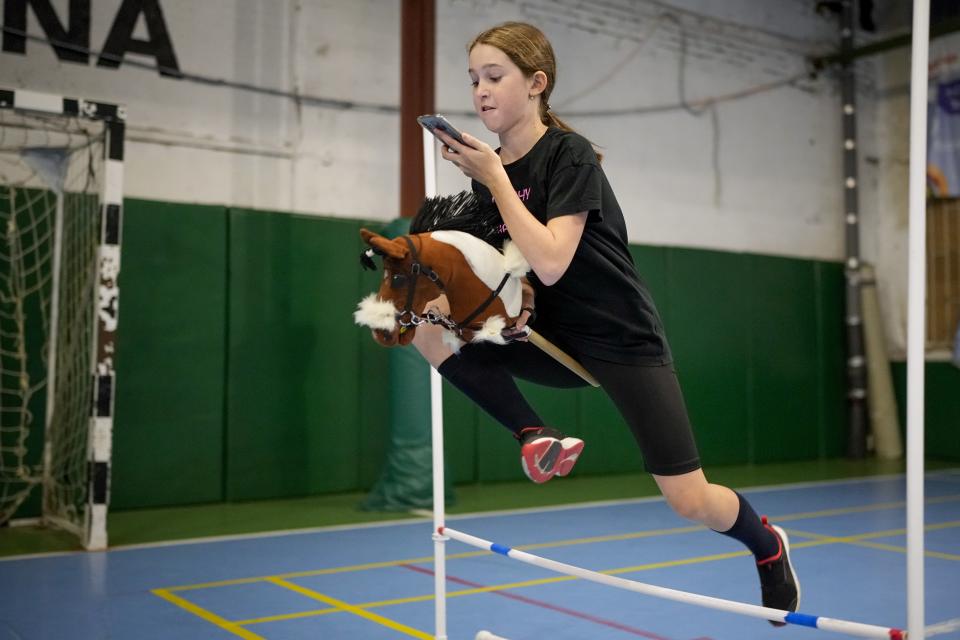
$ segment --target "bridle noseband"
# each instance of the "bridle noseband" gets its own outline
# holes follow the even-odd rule
[[[412,260],[410,276],[402,273],[392,275],[390,288],[397,289],[403,286],[408,286],[405,308],[397,312],[395,317],[403,332],[410,327],[415,327],[425,323],[443,326],[460,337],[466,329],[476,330],[480,327],[471,327],[470,323],[494,301],[509,279],[510,273],[505,274],[496,289],[471,313],[462,321],[458,323],[449,317],[431,310],[421,316],[413,311],[413,305],[418,277],[423,275],[436,285],[443,294],[447,293],[445,286],[438,273],[429,266],[421,262],[419,253],[411,237],[405,234],[402,238],[409,247]],[[365,269],[376,269],[372,259],[372,254],[384,255],[382,251],[372,247],[361,255],[361,263]]]

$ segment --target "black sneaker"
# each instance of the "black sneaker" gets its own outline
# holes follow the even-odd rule
[[[563,477],[569,474],[576,462],[584,446],[584,442],[577,438],[567,437],[559,431],[546,427],[529,427],[521,430],[517,438],[521,444],[521,464],[526,475],[535,483],[544,483],[555,475]]]
[[[762,601],[764,607],[794,612],[798,609],[800,601],[800,586],[789,558],[789,542],[788,537],[784,530],[778,526],[768,524],[766,516],[762,516],[762,524],[778,538],[778,553],[769,558],[756,562],[761,583]],[[784,622],[769,621],[773,626],[785,626]]]

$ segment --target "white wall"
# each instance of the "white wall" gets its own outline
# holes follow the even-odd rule
[[[830,50],[836,40],[837,20],[813,14],[812,3],[800,0],[773,3],[747,0],[721,3],[691,0],[668,3],[609,1],[551,3],[447,0],[440,3],[438,47],[438,109],[447,113],[470,110],[464,45],[480,27],[508,19],[530,20],[542,27],[554,44],[559,66],[557,86],[551,102],[561,116],[604,149],[606,170],[628,219],[631,240],[641,243],[679,245],[834,259],[842,257],[840,108],[835,79],[827,77],[716,105],[716,125],[709,112],[696,117],[679,108],[653,114],[577,116],[581,113],[678,104],[680,28],[663,13],[677,17],[687,32],[686,95],[689,101],[732,93],[804,73],[807,55]],[[443,171],[441,185],[450,189],[462,186],[453,170]],[[479,120],[462,116],[453,119],[473,133],[479,128]],[[715,136],[718,160],[716,171],[713,162]]]
[[[558,83],[551,102],[557,112],[603,149],[605,168],[627,217],[631,241],[838,260],[843,257],[842,157],[838,85],[834,73],[717,104],[714,111],[693,116],[678,106],[681,33],[686,32],[685,91],[688,101],[745,92],[804,73],[807,56],[833,51],[837,45],[837,18],[815,14],[810,0],[554,0],[437,0],[437,109],[465,129],[497,144],[472,114],[464,45],[481,29],[510,18],[531,21],[548,33],[558,55]],[[300,96],[299,100],[173,79],[127,65],[116,70],[59,61],[46,44],[28,41],[26,55],[0,51],[0,86],[46,91],[127,104],[129,114],[126,192],[132,197],[241,206],[335,216],[391,219],[399,214],[399,143],[400,48],[399,0],[159,0],[182,72],[270,88]],[[902,49],[857,63],[863,257],[877,264],[880,298],[893,355],[902,354],[906,327],[907,176],[909,104],[909,51]],[[878,35],[856,34],[860,43],[902,31],[910,21],[900,2],[877,2]],[[121,0],[92,0],[91,48],[101,48]],[[441,192],[465,189],[468,181],[448,164],[440,169]],[[960,51],[960,35],[933,42],[930,59]],[[68,0],[52,0],[54,8],[66,23]],[[29,32],[44,35],[30,9]],[[152,63],[152,58],[130,53],[127,59]],[[138,24],[135,36],[147,38],[146,25]],[[634,110],[626,115],[602,115],[609,110]]]
[[[215,203],[346,216],[392,217],[396,215],[398,138],[397,115],[324,108],[295,100],[162,77],[157,72],[123,66],[119,70],[59,61],[49,46],[28,41],[25,55],[0,51],[0,86],[31,89],[126,104],[129,113],[126,192],[129,196],[175,201]],[[388,0],[159,0],[182,72],[313,96],[398,106],[399,4]],[[114,19],[120,0],[92,0],[91,47],[99,50]],[[63,23],[67,22],[67,0],[52,0]],[[29,33],[45,35],[31,10]],[[131,53],[130,59],[154,64],[154,58]],[[142,20],[134,34],[145,40],[148,34]]]
[[[557,112],[604,149],[606,169],[625,212],[632,241],[830,259],[842,258],[841,118],[836,79],[830,74],[723,103],[697,117],[678,107],[681,28],[686,32],[685,91],[688,101],[733,94],[804,73],[806,56],[833,50],[836,44],[836,18],[816,15],[809,0],[673,0],[669,3],[648,0],[438,0],[437,109],[474,134],[483,134],[471,111],[464,44],[482,28],[507,19],[530,20],[543,28],[554,43],[559,63],[558,83],[552,101]],[[233,205],[338,216],[389,219],[398,215],[399,147],[399,1],[384,0],[159,0],[182,71],[299,94],[300,101],[162,77],[153,71],[132,68],[108,69],[58,61],[49,46],[29,41],[26,56],[0,51],[0,84],[126,103],[130,114],[126,190],[131,197]],[[861,79],[865,248],[869,256],[896,255],[903,240],[901,200],[905,201],[903,64],[893,55],[864,68]],[[121,0],[92,1],[91,47],[101,47]],[[441,168],[441,189],[450,192],[465,187],[467,181],[448,165]],[[611,116],[595,112],[674,105],[665,111]],[[892,279],[900,263],[880,261],[881,276]],[[899,305],[902,291],[891,287],[885,295]],[[352,101],[352,108],[333,107],[322,100]],[[43,35],[31,9],[29,31]],[[65,21],[67,0],[52,0]],[[150,57],[130,53],[128,59],[153,63]],[[142,23],[136,35],[147,37]]]
[[[686,94],[690,100],[735,92],[803,72],[805,55],[827,49],[835,39],[835,20],[814,15],[807,0],[713,2],[676,0],[668,13],[663,3],[623,0],[560,1],[554,4],[521,0],[438,0],[437,106],[440,112],[470,112],[464,45],[480,29],[506,19],[525,19],[539,24],[553,40],[559,59],[559,82],[552,101],[557,111],[604,149],[607,170],[627,216],[632,241],[837,259],[841,256],[839,114],[834,82],[829,77],[717,105],[715,125],[710,112],[697,117],[678,109],[650,115],[577,116],[588,111],[678,104],[679,19],[687,33]],[[392,0],[160,0],[182,71],[293,92],[308,97],[300,101],[161,77],[155,72],[125,66],[117,70],[59,62],[44,43],[28,42],[26,56],[0,52],[0,84],[127,103],[130,115],[127,193],[136,197],[238,205],[332,215],[390,219],[398,214],[399,136],[399,3]],[[120,0],[92,1],[91,47],[100,48]],[[384,106],[386,111],[332,108],[310,102],[310,96]],[[440,186],[447,191],[463,188],[467,181],[445,166]],[[467,115],[453,115],[454,120],[477,134],[479,122]],[[67,0],[53,1],[65,22]],[[31,11],[30,32],[43,35]],[[152,62],[151,58],[130,54],[131,59]],[[136,34],[147,37],[142,23]]]

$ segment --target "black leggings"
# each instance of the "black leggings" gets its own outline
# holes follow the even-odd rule
[[[672,365],[630,365],[610,362],[579,354],[574,357],[594,376],[615,405],[629,427],[641,450],[647,472],[658,475],[680,475],[700,468],[700,460],[677,376]],[[476,343],[463,346],[459,356],[452,357],[468,358],[489,368],[494,376],[500,367],[514,377],[550,387],[575,388],[587,386],[585,381],[530,342],[516,342],[508,345]]]

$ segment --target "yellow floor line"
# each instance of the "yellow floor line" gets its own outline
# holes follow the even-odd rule
[[[246,626],[276,622],[320,616],[341,611],[340,609],[334,608],[328,608],[285,614],[280,614],[250,619],[232,621],[235,625]]]
[[[403,632],[414,637],[432,639],[432,636],[365,610],[367,609],[434,600],[432,594],[351,605],[287,581],[288,578],[308,577],[432,562],[433,556],[286,573],[278,575],[246,578],[155,589],[153,593],[238,636],[252,640],[264,640],[241,626],[324,615],[340,611],[349,612]],[[172,593],[182,591],[255,583],[268,581],[329,605],[332,608],[237,621],[228,621]],[[903,535],[906,529],[896,529],[841,537],[824,535],[790,528],[788,534],[811,539],[791,543],[793,549],[836,544],[850,544],[903,553],[905,548],[868,541],[873,538]],[[543,549],[602,542],[621,541],[701,531],[706,527],[694,525],[655,530],[579,538],[517,546],[519,550]],[[599,573],[614,575],[723,560],[732,558],[750,556],[749,551],[741,551],[693,557],[606,570]],[[905,507],[903,501],[774,516],[770,519],[781,522]],[[457,597],[550,584],[578,579],[570,575],[545,578],[448,592],[448,597]],[[447,560],[490,555],[489,551],[472,551],[447,555]],[[925,532],[960,526],[960,521],[925,525]],[[939,503],[960,500],[960,494],[927,499],[926,503]],[[959,555],[928,551],[927,556],[960,561]]]
[[[152,593],[223,629],[246,640],[266,640],[260,636],[240,627],[237,623],[229,621],[197,605],[171,593],[165,589],[153,589]]]
[[[185,591],[218,587],[231,586],[260,582],[274,578],[286,579],[326,575],[392,567],[408,564],[418,564],[429,563],[433,562],[433,556],[426,556],[417,558],[369,563],[338,567],[302,571],[256,577],[242,578],[195,584],[166,587],[167,591]],[[446,559],[457,559],[488,555],[492,553],[488,551],[469,551],[455,554],[448,554]]]
[[[279,578],[269,578],[267,581],[333,607],[379,624],[409,636],[425,640],[434,640],[434,636],[363,609]]]
[[[614,575],[716,561],[749,556],[750,552],[746,550],[708,555],[599,571],[599,573]],[[817,539],[792,543],[791,548],[802,548],[820,546],[828,544],[845,543],[875,545],[864,541],[869,538],[902,534],[905,530],[892,530],[855,535],[839,538],[799,531],[790,530],[789,533]],[[448,592],[447,597],[465,596],[504,590],[551,584],[579,579],[573,576],[564,575],[538,579]],[[432,600],[434,595],[426,595],[356,604],[357,608],[372,608]],[[930,525],[924,528],[928,531],[960,526],[960,521]],[[890,545],[877,545],[877,548],[884,548]],[[947,559],[957,558],[949,554],[938,554],[951,556]],[[899,548],[892,548],[896,551],[904,551]]]
[[[360,571],[410,564],[420,564],[433,562],[433,556],[421,557],[295,572],[266,576],[243,578],[204,583],[166,587],[167,591],[183,591],[246,584],[263,581],[273,577],[286,579]],[[618,534],[569,539],[514,547],[519,550],[529,550],[562,547],[600,542],[621,541],[701,531],[706,528],[699,525]],[[770,516],[770,521],[783,522],[839,515],[845,515],[904,507],[906,502],[900,501],[853,507],[848,507],[774,516]],[[487,551],[472,551],[446,555],[448,559],[457,559],[487,555],[491,553]],[[926,499],[925,504],[935,504],[960,500],[960,494]]]
[[[845,507],[815,511],[790,514],[768,517],[772,521],[781,522],[839,515],[848,515],[883,510],[905,508],[906,501],[896,501],[853,507]],[[947,502],[960,501],[960,493],[944,496],[925,499],[925,504],[939,504]]]
[[[792,529],[787,529],[788,533],[815,539],[818,543],[827,544],[850,544],[901,553],[906,553],[906,548],[901,546],[871,542],[867,541],[876,538],[906,535],[906,529],[901,528],[877,532],[873,532],[848,536],[831,536]],[[960,520],[927,525],[923,528],[925,532],[960,527]],[[935,558],[960,561],[960,555],[934,551],[925,550],[925,556]]]
[[[813,538],[809,540],[793,542],[792,548],[806,548],[841,543],[854,544],[896,552],[905,552],[903,548],[883,544],[868,542],[870,538],[884,537],[904,534],[906,530],[898,529],[839,537],[835,537],[791,529],[787,531],[792,535]],[[749,551],[743,550],[721,554],[715,554],[599,571],[605,574],[614,575],[716,561],[749,556]],[[452,591],[447,592],[448,597],[459,597],[559,583],[579,579],[572,576],[561,575],[544,578]],[[319,616],[337,612],[344,609],[333,607],[331,608],[245,620],[233,621],[234,625],[244,626]],[[434,600],[434,593],[423,595],[362,603],[351,605],[357,609],[370,609],[429,601]],[[930,531],[951,528],[960,526],[960,520],[929,525],[924,529]],[[933,557],[941,557],[952,560],[960,560],[960,556],[935,552],[926,552]]]
[[[550,577],[446,592],[448,597],[459,597],[512,589],[516,589],[564,582],[580,579],[573,576],[560,575]],[[750,555],[748,551],[739,551],[723,554],[718,554],[653,563],[645,565],[599,571],[601,573],[612,575],[706,562]],[[368,609],[434,600],[434,593],[424,595],[368,602],[354,605],[357,609]],[[238,621],[234,623],[243,625],[277,621],[299,617],[306,617],[331,613],[338,609],[324,609],[311,612],[304,612],[297,614],[286,614],[260,619]]]

